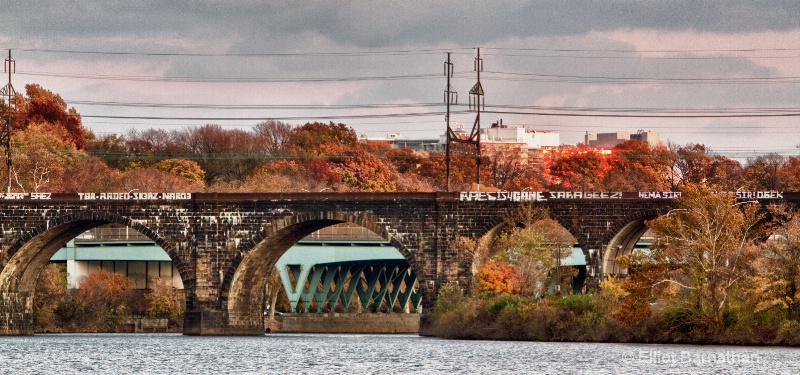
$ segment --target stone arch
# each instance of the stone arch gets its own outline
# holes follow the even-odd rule
[[[221,287],[221,308],[228,310],[228,324],[232,332],[240,334],[263,334],[263,291],[269,275],[280,257],[293,245],[306,236],[322,228],[341,223],[351,223],[364,227],[382,237],[400,252],[408,262],[410,267],[419,278],[421,274],[416,259],[406,245],[389,233],[386,228],[379,225],[380,220],[376,215],[364,212],[316,212],[295,215],[272,221],[266,225],[267,229],[255,236],[250,251],[237,253],[224,275]]]
[[[648,211],[627,217],[615,224],[610,231],[613,235],[603,249],[602,260],[602,273],[605,275],[627,275],[629,269],[620,267],[614,260],[620,256],[630,254],[639,240],[649,228],[646,224],[646,221],[651,220],[661,215],[661,211]]]
[[[3,257],[5,265],[0,273],[0,292],[8,303],[0,309],[0,317],[13,319],[13,323],[3,328],[18,334],[33,334],[33,322],[32,307],[36,283],[40,273],[53,255],[70,240],[88,230],[105,224],[116,223],[130,227],[146,235],[162,248],[174,262],[187,289],[192,289],[194,279],[190,276],[184,263],[172,247],[162,238],[148,228],[128,218],[111,214],[87,211],[82,211],[45,221],[24,233],[10,245]],[[187,305],[191,302],[187,299]]]
[[[493,220],[488,221],[489,225],[475,232],[476,239],[479,243],[479,246],[489,246],[493,245],[495,240],[506,231],[516,228],[525,228],[528,226],[525,222],[517,220],[506,220],[501,217],[498,217]],[[570,248],[568,251],[572,252],[572,246],[577,242],[577,238],[570,226],[565,225],[566,221],[562,220],[551,212],[547,211],[546,214],[533,221],[534,226],[541,221],[550,221],[570,236],[571,243],[569,244]],[[583,285],[586,275],[586,265],[573,266],[578,270],[578,274],[573,278],[572,287],[573,292],[579,291]],[[475,265],[473,260],[473,271],[476,272]],[[515,214],[512,210],[510,216]],[[569,259],[569,255],[562,253],[568,256],[564,257]],[[584,262],[586,260],[584,254]]]

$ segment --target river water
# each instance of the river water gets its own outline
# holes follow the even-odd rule
[[[457,341],[406,335],[271,334],[260,337],[200,337],[175,334],[64,334],[20,337],[0,337],[0,374],[88,374],[338,374],[503,374],[540,373],[544,374],[625,373],[629,374],[686,373],[800,374],[800,348],[576,343],[488,341]]]

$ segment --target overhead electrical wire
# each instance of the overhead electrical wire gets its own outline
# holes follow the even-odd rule
[[[375,81],[384,81],[407,80],[439,78],[438,74],[403,75],[395,76],[333,77],[278,78],[225,78],[221,77],[213,78],[187,77],[131,76],[70,73],[53,73],[41,72],[21,71],[16,74],[24,76],[33,76],[98,80],[141,82],[168,82],[191,83],[295,83],[340,82]]]
[[[564,75],[486,71],[485,80],[519,82],[530,81],[537,82],[582,83],[629,84],[746,84],[783,84],[800,83],[800,77],[796,76],[761,77],[727,77],[707,78],[685,77],[627,77]],[[308,83],[331,82],[386,81],[415,80],[424,80],[440,78],[440,74],[436,73],[385,76],[335,77],[303,77],[281,78],[251,77],[180,77],[146,76],[112,75],[54,72],[18,71],[18,75],[80,79],[140,82],[201,83]],[[472,72],[456,72],[455,77],[472,78]]]
[[[471,54],[474,48],[469,47],[391,50],[327,52],[316,51],[304,52],[266,52],[262,53],[254,52],[247,53],[227,52],[218,53],[204,52],[148,52],[126,51],[73,50],[65,49],[27,48],[3,47],[12,51],[25,52],[82,55],[130,56],[155,57],[205,57],[256,58],[305,57],[360,57],[383,56],[425,55],[446,53],[463,54]],[[638,58],[673,59],[719,59],[742,58],[742,56],[714,56],[696,57],[684,56],[672,57],[658,56],[654,57],[640,56],[611,56],[605,55],[591,56],[581,56],[576,54],[598,53],[632,55],[651,54],[743,54],[767,52],[800,52],[800,48],[744,48],[722,49],[623,49],[577,48],[568,49],[560,48],[525,48],[503,47],[481,47],[487,55],[560,58]],[[797,58],[797,55],[790,56],[746,56],[750,58]],[[524,52],[547,53],[569,53],[569,55],[542,55],[520,54]]]
[[[166,124],[153,121],[217,121],[224,122],[278,120],[290,121],[295,120],[352,120],[421,118],[444,115],[444,111],[418,109],[440,107],[438,103],[321,105],[300,104],[274,105],[151,103],[133,103],[83,100],[67,102],[73,105],[172,110],[193,109],[255,111],[296,110],[325,111],[331,113],[323,116],[279,116],[247,115],[233,116],[109,115],[88,113],[81,116],[88,120],[122,120],[122,122],[105,122],[116,125],[135,124],[157,126],[189,126],[193,124]],[[783,107],[747,108],[611,108],[589,107],[555,107],[500,104],[487,107],[485,112],[490,114],[547,117],[643,118],[650,119],[776,118],[800,117],[800,108]],[[513,48],[484,48],[486,55],[581,59],[705,59],[800,58],[795,52],[800,52],[798,48],[716,49],[682,50],[665,49],[659,50]],[[523,82],[527,81],[538,82],[625,85],[635,84],[650,85],[783,85],[800,83],[800,77],[790,76],[757,77],[636,77],[593,75],[548,74],[498,71],[486,71],[482,78],[488,81]],[[89,80],[145,82],[206,83],[306,83],[421,80],[439,79],[441,74],[421,74],[370,76],[272,78],[268,77],[176,77],[30,71],[18,71],[18,75]],[[373,51],[267,53],[197,53],[92,51],[22,48],[15,51],[55,54],[160,57],[235,58],[327,57],[334,58],[441,54],[445,52],[467,55],[472,55],[472,48],[420,49]],[[752,129],[752,126],[727,126],[717,129],[700,129],[690,126],[647,126],[665,133],[686,129],[698,133],[715,134],[737,129]],[[559,124],[551,126],[562,132],[569,132],[608,126]],[[798,130],[781,127],[758,126],[759,131],[775,130],[795,134]],[[379,110],[385,113],[335,114],[347,110]],[[473,72],[457,72],[456,78],[472,79]],[[392,121],[356,124],[362,126],[400,123]],[[464,115],[470,111],[454,111],[452,115]],[[686,56],[691,54],[717,54],[712,56]],[[125,120],[138,120],[150,122],[131,123]],[[774,56],[783,52],[791,55]],[[665,56],[646,56],[659,53]],[[430,131],[426,129],[402,131]],[[412,111],[403,114],[404,108]],[[773,54],[766,57],[760,53]]]
[[[460,48],[434,49],[385,50],[381,51],[357,51],[335,52],[304,52],[238,53],[233,52],[225,53],[202,53],[180,52],[143,52],[121,51],[102,51],[80,50],[47,49],[35,48],[0,48],[1,49],[9,49],[13,51],[68,54],[102,55],[117,56],[136,56],[159,57],[322,57],[326,56],[335,57],[389,56],[408,55],[417,55],[440,54],[455,51],[471,51],[473,48],[465,47]]]

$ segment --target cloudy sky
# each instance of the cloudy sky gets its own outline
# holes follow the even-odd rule
[[[84,125],[98,133],[154,128],[174,129],[211,123],[246,129],[264,119],[279,119],[295,125],[315,120],[341,122],[372,138],[398,132],[405,138],[433,137],[445,132],[443,93],[447,82],[442,70],[449,51],[454,68],[452,86],[459,95],[451,121],[471,128],[476,115],[468,111],[469,91],[477,79],[473,66],[478,46],[483,60],[481,81],[485,94],[484,127],[502,118],[504,124],[558,132],[563,143],[582,142],[584,133],[649,130],[680,144],[700,142],[723,154],[738,158],[770,152],[798,155],[800,142],[800,3],[796,1],[443,1],[421,2],[373,1],[28,1],[6,0],[0,13],[0,44],[4,58],[10,48],[17,67],[11,83],[22,93],[26,84],[37,83],[59,94],[84,116]]]

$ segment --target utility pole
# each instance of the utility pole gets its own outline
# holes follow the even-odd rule
[[[4,69],[8,74],[8,83],[0,91],[0,97],[4,97],[6,101],[5,122],[3,128],[2,141],[6,149],[6,159],[8,179],[7,192],[11,193],[11,173],[12,165],[10,141],[11,139],[11,123],[14,110],[16,106],[14,100],[16,93],[12,85],[11,78],[12,72],[15,73],[15,62],[11,56],[11,51],[9,48],[8,53],[8,58],[5,60]]]
[[[480,174],[482,161],[481,158],[481,147],[480,143],[481,135],[480,136],[481,129],[480,118],[481,110],[484,109],[484,102],[483,98],[484,94],[480,80],[480,73],[483,69],[483,61],[480,55],[480,48],[477,48],[477,55],[474,62],[474,68],[477,73],[477,81],[470,91],[470,109],[474,109],[476,112],[476,118],[473,126],[472,135],[475,139],[477,154],[476,165],[477,179],[477,188],[480,192],[481,180]]]
[[[480,114],[484,107],[484,102],[483,98],[484,94],[480,81],[480,73],[483,69],[483,61],[480,55],[480,48],[478,48],[474,64],[475,70],[477,73],[477,82],[472,88],[469,93],[469,106],[470,110],[476,110],[477,114],[471,133],[467,138],[457,138],[448,125],[448,143],[462,143],[475,145],[476,151],[476,161],[477,189],[480,190],[481,180],[480,176],[481,166],[481,157],[480,134],[481,130],[480,125]],[[449,119],[449,110],[448,117]],[[449,171],[449,162],[448,169]]]
[[[446,190],[449,192],[451,188],[450,180],[451,174],[451,143],[456,137],[450,126],[450,108],[451,104],[457,104],[457,93],[451,85],[450,80],[453,75],[453,65],[450,59],[450,54],[448,51],[447,56],[447,60],[444,64],[444,72],[447,78],[447,85],[444,94],[444,98],[446,105],[447,112],[446,113],[446,124],[447,128],[446,133]]]

